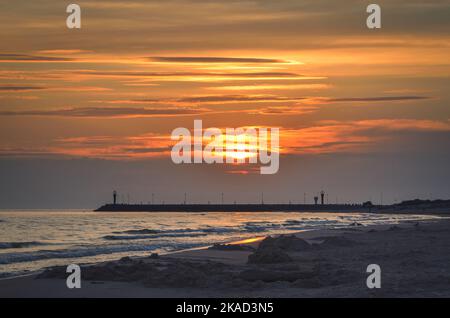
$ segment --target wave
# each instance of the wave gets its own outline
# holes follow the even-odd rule
[[[121,231],[113,232],[113,234],[156,234],[160,232],[161,231],[149,229],[139,229],[137,230],[131,230]]]
[[[196,229],[188,228],[182,228],[162,230],[146,229],[135,229],[131,230],[119,231],[111,232],[114,234],[134,234],[136,238],[154,238],[174,235],[174,237],[183,236],[180,234],[191,234],[185,236],[189,236],[195,233],[202,233],[206,235],[205,233],[228,233],[242,231],[240,227],[231,226],[227,227],[217,227],[207,226],[205,227]]]
[[[271,229],[277,229],[282,227],[283,225],[279,223],[259,222],[247,222],[245,223],[244,224],[243,229],[247,232],[255,233],[267,231]]]
[[[284,224],[287,225],[296,225],[304,223],[304,220],[297,220],[287,219],[289,220],[285,220]]]
[[[103,239],[110,240],[134,240],[149,239],[153,239],[167,237],[198,237],[207,236],[207,234],[197,233],[191,233],[187,232],[189,233],[170,233],[154,235],[137,235],[133,236],[115,235],[108,235],[103,237]]]
[[[153,251],[159,249],[163,249],[167,251],[171,251],[191,248],[205,245],[203,244],[179,243],[170,245],[166,243],[165,244],[145,245],[131,245],[127,244],[121,245],[92,246],[75,248],[60,250],[43,250],[23,253],[10,253],[0,254],[0,264],[6,264],[36,261],[50,259],[80,258],[83,257],[95,256],[105,254],[110,254],[126,252],[138,252]]]
[[[218,227],[206,226],[206,227],[198,229],[198,231],[206,233],[215,233],[217,234],[239,232],[241,228],[233,226]]]
[[[199,237],[214,234],[249,233],[258,233],[268,231],[275,229],[291,229],[293,225],[297,225],[296,222],[279,223],[265,222],[248,222],[235,226],[230,226],[216,227],[207,225],[196,229],[190,228],[160,229],[162,230],[148,229],[135,229],[111,232],[114,235],[107,235],[102,237],[103,239],[110,240],[129,240],[152,239],[167,237]],[[122,235],[124,234],[132,234],[130,235]]]
[[[199,228],[185,228],[163,229],[158,230],[154,229],[134,229],[112,232],[113,235],[107,235],[102,237],[103,239],[110,240],[130,240],[153,239],[168,237],[198,237],[216,234],[216,235],[227,234],[257,233],[268,232],[275,230],[287,230],[292,231],[309,229],[319,226],[329,225],[346,224],[333,220],[325,220],[318,218],[313,218],[306,220],[302,219],[298,220],[289,219],[279,223],[260,221],[262,222],[247,222],[234,226],[228,226],[216,227],[207,225]],[[123,234],[132,234],[130,235],[121,235]]]
[[[48,243],[39,242],[35,241],[30,241],[32,242],[0,242],[0,249],[11,249],[24,248],[31,247],[35,246],[48,245]]]

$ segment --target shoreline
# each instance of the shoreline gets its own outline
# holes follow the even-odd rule
[[[414,222],[432,222],[436,220],[432,219],[424,219],[422,220],[407,220],[405,221],[401,220],[400,223],[390,223],[366,225],[359,224],[349,225],[348,227],[325,229],[327,228],[315,229],[298,230],[281,234],[270,234],[263,236],[254,236],[237,240],[226,240],[207,245],[181,249],[172,251],[159,253],[160,256],[185,255],[189,255],[191,252],[207,250],[215,244],[224,245],[233,245],[237,244],[246,245],[256,248],[259,242],[269,236],[276,237],[282,235],[295,235],[304,239],[313,239],[319,236],[324,236],[328,234],[338,234],[347,231],[352,231],[357,229],[361,230],[366,229],[366,231],[379,228],[387,228],[393,225],[405,223],[406,224]],[[27,272],[9,275],[0,278],[0,281],[10,279],[37,275],[54,266],[49,266]],[[81,262],[79,264],[84,266],[93,265],[97,265],[108,262],[118,261],[119,257],[113,260],[103,261]],[[426,214],[423,216],[434,216],[442,218],[450,218],[450,216],[444,213],[440,215],[436,214],[430,215]],[[145,256],[129,256],[136,259],[145,258]],[[367,212],[359,212],[363,214]],[[253,241],[250,243],[247,241]]]
[[[255,272],[255,266],[247,264],[247,259],[258,247],[263,237],[248,243],[242,241],[227,243],[223,245],[249,246],[254,250],[241,250],[237,249],[221,250],[213,249],[207,246],[162,254],[153,260],[149,257],[133,257],[120,260],[96,263],[80,266],[85,267],[97,268],[99,279],[85,281],[82,290],[68,290],[65,285],[65,279],[55,277],[37,279],[45,270],[18,276],[0,279],[0,297],[138,297],[239,297],[239,293],[250,294],[255,296],[282,297],[292,297],[291,293],[296,290],[301,292],[302,297],[321,296],[320,289],[328,296],[346,297],[350,290],[347,286],[341,295],[337,294],[336,286],[314,286],[310,288],[301,287],[289,287],[293,284],[285,281],[267,283],[254,281],[242,283],[241,287],[228,286],[217,288],[207,287],[183,286],[183,277],[179,277],[181,286],[164,286],[164,282],[159,282],[162,286],[150,287],[139,281],[128,280],[127,275],[118,281],[110,281],[106,279],[101,279],[105,273],[103,269],[121,265],[127,259],[134,264],[158,262],[166,263],[172,266],[195,266],[199,266],[206,263],[212,268],[219,266],[229,267],[235,272],[251,267]],[[336,245],[332,250],[319,249],[305,252],[303,256],[299,253],[293,253],[294,256],[304,260],[300,263],[287,263],[291,266],[303,266],[307,263],[313,266],[307,270],[315,277],[317,273],[311,272],[311,268],[321,262],[321,257],[334,264],[341,256],[339,250],[348,250],[353,257],[363,257],[364,253],[359,254],[363,242],[367,241],[371,242],[367,247],[375,248],[380,255],[374,254],[374,257],[379,257],[385,261],[389,261],[380,247],[386,244],[401,244],[393,236],[402,235],[410,241],[406,246],[408,253],[404,255],[413,259],[412,263],[420,262],[413,253],[418,253],[419,245],[427,243],[417,238],[418,234],[425,235],[432,237],[436,235],[447,235],[450,223],[448,218],[433,220],[425,220],[417,222],[403,222],[397,225],[388,224],[364,226],[355,226],[338,229],[325,229],[296,232],[294,236],[318,247],[329,238],[349,238],[356,243],[345,246]],[[256,269],[263,269],[268,273],[277,273],[288,265],[279,264],[273,267],[262,265]],[[393,256],[389,256],[394,261],[403,261]],[[259,293],[255,286],[263,286]],[[318,262],[314,253],[321,255]],[[145,272],[145,267],[141,269],[137,264],[137,269]],[[360,290],[361,294],[356,296],[368,295]],[[38,294],[30,290],[40,290]],[[221,273],[213,273],[212,277]],[[372,240],[376,235],[378,240]],[[339,262],[335,266],[342,266]]]

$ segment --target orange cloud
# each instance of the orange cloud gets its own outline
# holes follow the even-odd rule
[[[410,132],[450,132],[450,120],[439,121],[407,119],[377,119],[375,120],[347,121],[342,122],[336,121],[321,121],[312,126],[300,128],[280,127],[280,155],[289,155],[318,154],[348,152],[371,152],[380,150],[375,146],[396,138],[395,132],[399,131]],[[120,137],[114,136],[89,136],[54,139],[48,147],[12,147],[8,146],[0,147],[0,156],[23,156],[52,155],[97,158],[120,160],[131,160],[161,157],[170,157],[171,148],[174,144],[169,135],[156,133],[150,133],[141,135]],[[239,164],[233,170],[249,170]]]

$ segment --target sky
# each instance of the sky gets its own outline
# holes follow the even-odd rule
[[[81,8],[81,29],[68,29],[66,23],[68,2],[55,0],[25,1],[0,0],[0,209],[48,209],[93,208],[112,200],[112,190],[118,190],[120,202],[149,202],[153,194],[155,203],[182,203],[185,192],[189,203],[220,202],[222,192],[227,203],[260,202],[263,192],[265,202],[312,202],[315,194],[324,189],[329,203],[364,202],[391,203],[418,197],[425,199],[450,198],[450,108],[449,103],[450,5],[448,1],[380,0],[382,29],[367,29],[366,22],[368,1],[256,0],[76,1]],[[280,161],[278,174],[261,176],[253,164],[175,165],[171,159],[171,132],[179,126],[193,130],[195,119],[203,120],[203,128],[272,127],[280,129]]]

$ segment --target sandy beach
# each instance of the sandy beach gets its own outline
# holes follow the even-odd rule
[[[0,297],[450,297],[450,220],[412,222],[393,225],[363,227],[357,224],[345,229],[312,231],[266,239],[262,238],[204,249],[188,250],[167,255],[136,258],[130,258],[90,265],[81,265],[82,289],[67,289],[65,267],[55,267],[33,275],[0,280]],[[367,276],[366,269],[369,264],[378,264],[381,268],[381,289],[369,289],[366,285]]]

